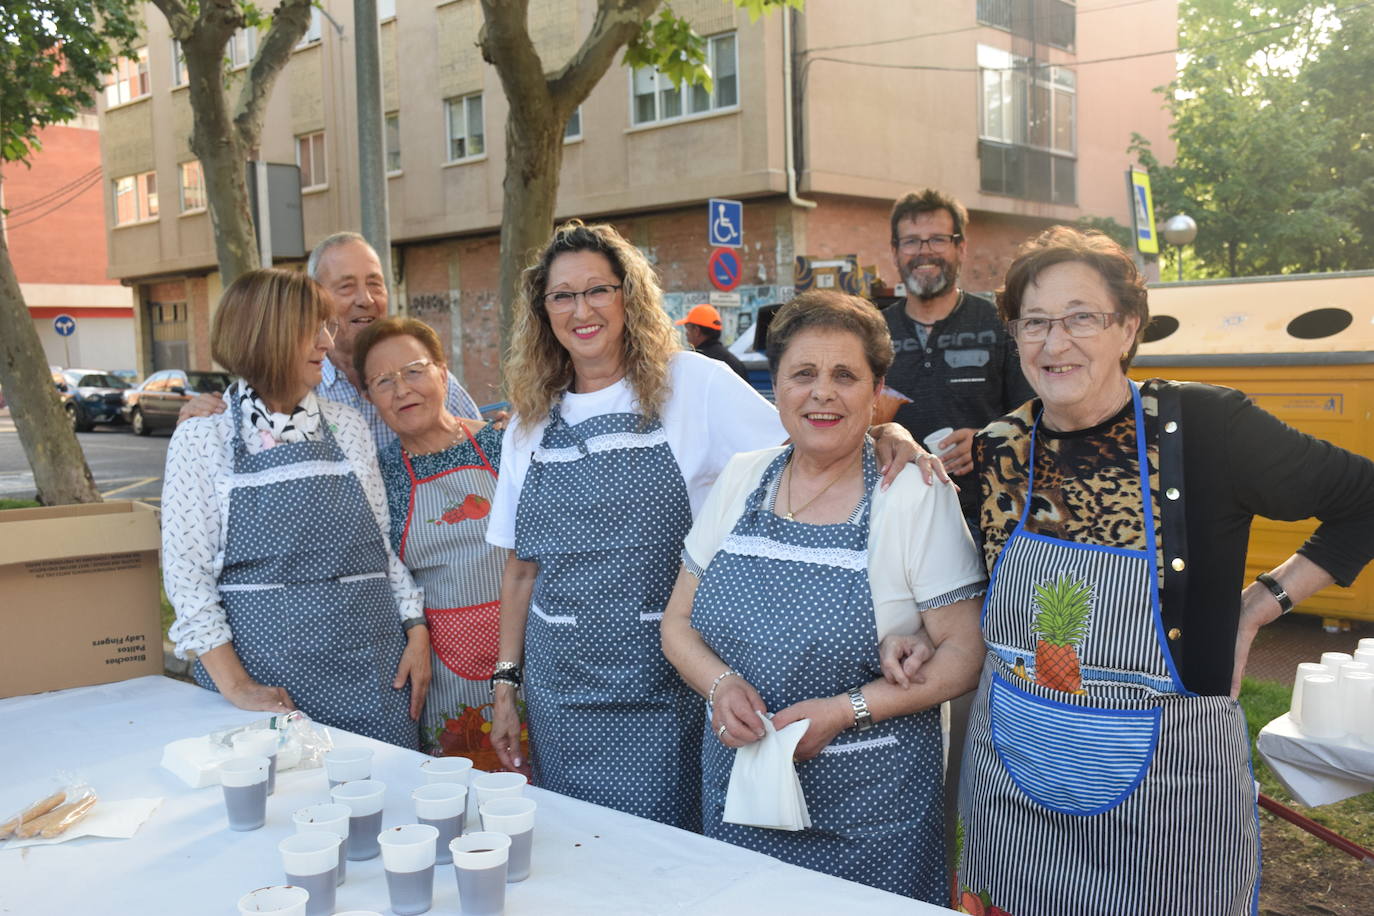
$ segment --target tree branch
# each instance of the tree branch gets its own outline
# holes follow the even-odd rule
[[[648,19],[660,5],[663,0],[600,0],[592,27],[580,47],[568,61],[552,75],[549,81],[550,91],[557,105],[569,113],[586,98],[614,61],[616,54],[635,37]]]
[[[308,30],[311,18],[311,0],[282,0],[272,17],[272,23],[249,68],[248,77],[242,84],[232,121],[246,147],[258,146],[264,111],[276,79],[289,60],[292,51]],[[215,0],[231,3],[235,0]]]
[[[481,0],[484,22],[479,32],[478,44],[484,60],[496,69],[512,112],[529,107],[542,107],[548,103],[549,87],[544,76],[544,68],[528,32],[528,0]]]

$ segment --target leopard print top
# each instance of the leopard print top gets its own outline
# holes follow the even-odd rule
[[[1141,514],[1141,499],[1133,408],[1129,401],[1117,415],[1094,427],[1066,434],[1050,431],[1042,424],[1038,432],[1033,498],[1026,529],[1035,533],[1076,542],[1144,551],[1147,545]],[[1031,429],[1042,404],[1037,398],[987,426],[977,437],[975,452],[982,493],[981,516],[985,558],[989,571],[1018,523],[1024,505]],[[1157,550],[1156,566],[1162,579],[1163,542],[1161,538],[1158,459],[1157,379],[1142,383],[1141,390]]]

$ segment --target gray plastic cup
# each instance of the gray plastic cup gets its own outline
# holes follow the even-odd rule
[[[530,874],[536,803],[533,799],[522,797],[503,797],[489,800],[481,806],[482,825],[486,831],[502,833],[511,839],[509,855],[507,881],[511,884],[525,880]]]
[[[417,821],[435,827],[438,831],[436,863],[443,865],[452,863],[448,845],[451,840],[464,832],[467,786],[456,783],[430,783],[413,790],[412,795]]]
[[[309,895],[305,916],[331,916],[335,907],[338,861],[338,851],[343,841],[335,833],[320,831],[288,835],[278,845],[287,884],[304,888]]]
[[[388,828],[380,832],[377,839],[382,855],[392,911],[399,916],[415,916],[429,911],[433,902],[434,869],[436,861],[436,841],[440,831],[430,825],[411,824]]]
[[[450,846],[459,894],[460,913],[464,916],[501,916],[504,910],[510,838],[502,833],[480,831],[467,834],[451,841]]]
[[[236,756],[263,756],[269,758],[268,795],[274,794],[278,764],[279,734],[275,729],[252,729],[234,734],[230,740]]]
[[[368,860],[376,857],[380,851],[376,838],[380,831],[385,795],[385,784],[374,780],[359,780],[343,783],[330,790],[335,802],[346,806],[350,809],[349,835],[347,842],[347,858],[356,861]]]
[[[346,879],[347,849],[347,842],[350,832],[351,809],[345,805],[331,803],[308,806],[300,809],[293,813],[293,821],[299,834],[314,831],[331,833],[342,839],[338,851],[338,868],[335,885],[342,885]]]
[[[265,823],[269,760],[261,756],[248,756],[229,759],[220,765],[219,774],[224,796],[228,823],[231,830],[247,831],[261,828]]]
[[[371,779],[373,750],[364,747],[333,748],[324,754],[324,767],[331,789],[344,782]]]
[[[259,888],[250,892],[239,899],[238,910],[241,916],[255,916],[255,914],[272,914],[272,916],[305,916],[309,895],[305,888],[289,885],[279,885]]]

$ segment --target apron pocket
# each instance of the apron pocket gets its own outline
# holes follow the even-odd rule
[[[494,672],[499,648],[500,602],[496,601],[468,607],[445,609],[425,608],[425,614],[429,628],[432,647],[439,660],[453,673],[468,680],[488,680]]]
[[[1060,813],[1087,816],[1109,811],[1127,798],[1141,782],[1155,755],[1161,719],[1161,709],[1101,709],[1071,704],[1025,692],[994,673],[988,698],[992,745],[1014,783],[1037,804]]]

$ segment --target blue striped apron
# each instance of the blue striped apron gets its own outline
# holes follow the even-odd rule
[[[693,604],[692,623],[715,653],[757,689],[770,712],[807,699],[843,694],[880,676],[876,623],[868,576],[869,497],[861,500],[848,522],[815,526],[782,518],[773,512],[779,478],[792,451],[788,448],[771,463],[747,501],[745,511],[704,572]],[[804,867],[934,903],[943,902],[947,895],[940,721],[938,706],[916,714],[888,719],[861,733],[852,729],[842,732],[816,758],[796,764],[813,826],[796,833],[721,822],[735,751],[721,744],[706,723],[702,740],[703,826],[707,835]],[[863,465],[866,491],[870,495],[879,478],[870,445],[865,448]]]
[[[426,617],[433,654],[433,674],[421,721],[422,746],[428,753],[462,755],[491,752],[483,711],[491,703],[490,680],[497,660],[499,637],[500,587],[506,552],[486,542],[487,520],[498,474],[474,438],[463,429],[481,463],[454,467],[425,478],[418,478],[408,455],[402,450],[402,462],[411,483],[407,519],[398,554],[424,592]]]
[[[320,440],[281,444],[251,455],[241,439],[238,397],[229,397],[234,446],[233,474],[229,481],[224,561],[219,580],[220,597],[232,635],[232,645],[248,674],[260,684],[284,687],[296,705],[317,722],[412,749],[418,747],[416,723],[409,717],[410,687],[391,687],[406,643],[398,608],[388,577],[387,551],[380,528],[358,480],[325,420]],[[200,686],[217,689],[199,660],[192,670]]]
[[[699,830],[700,782],[694,767],[683,764],[698,759],[704,706],[661,653],[660,622],[675,579],[691,516],[687,488],[660,423],[632,413],[599,415],[570,427],[555,404],[522,486],[516,517],[515,554],[539,566],[527,620],[525,648],[525,691],[534,782],[543,788],[686,829]]]
[[[1246,724],[1238,703],[1229,697],[1194,695],[1182,684],[1167,646],[1160,616],[1155,536],[1146,439],[1139,391],[1131,384],[1146,546],[1144,551],[1069,542],[1025,530],[1033,490],[1036,426],[1032,429],[1025,511],[994,567],[981,621],[988,653],[969,725],[960,789],[961,848],[956,855],[958,893],[1015,916],[1073,913],[1246,914],[1258,911],[1259,834]],[[1037,613],[1069,593],[1086,599],[1088,614],[1070,652],[1037,644]]]

